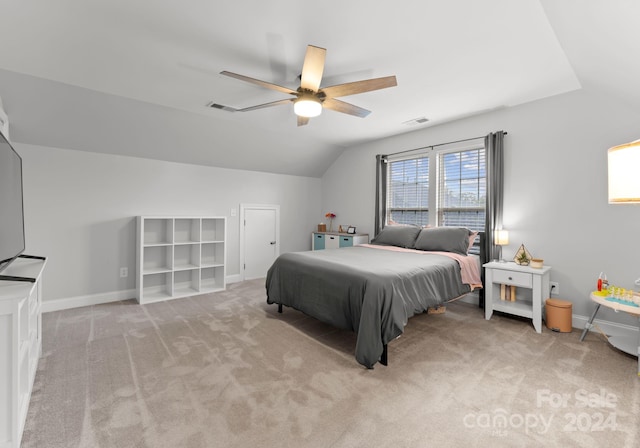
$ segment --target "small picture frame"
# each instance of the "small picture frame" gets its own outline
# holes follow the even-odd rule
[[[349,226],[347,229],[347,233],[350,234],[355,234],[356,232],[356,228],[352,226]]]

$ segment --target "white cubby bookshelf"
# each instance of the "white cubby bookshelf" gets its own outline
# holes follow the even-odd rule
[[[137,220],[138,243],[137,248],[137,270],[136,285],[138,303],[143,304],[225,290],[226,234],[226,217],[173,217],[139,216]]]

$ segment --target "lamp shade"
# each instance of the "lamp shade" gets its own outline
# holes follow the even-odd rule
[[[504,246],[509,244],[509,234],[508,230],[502,229],[495,231],[495,244],[497,245]]]
[[[640,139],[633,142],[613,147],[608,150],[608,200],[610,204],[636,203],[640,203]]]
[[[322,105],[320,101],[315,97],[311,95],[305,95],[294,101],[294,113],[299,116],[306,117],[315,117],[320,115],[322,111]]]

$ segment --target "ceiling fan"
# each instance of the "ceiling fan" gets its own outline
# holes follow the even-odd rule
[[[263,87],[291,95],[293,97],[254,106],[238,109],[217,104],[210,104],[211,107],[233,112],[246,112],[269,107],[291,103],[294,105],[294,111],[297,116],[297,125],[302,126],[308,124],[310,118],[320,115],[324,107],[335,111],[352,115],[363,118],[370,114],[369,110],[347,103],[335,98],[397,86],[396,76],[390,76],[347,83],[320,88],[325,63],[326,49],[311,45],[308,45],[300,78],[300,87],[296,90],[242,75],[222,70],[221,74]]]

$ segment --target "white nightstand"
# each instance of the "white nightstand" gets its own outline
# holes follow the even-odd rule
[[[543,296],[549,293],[549,276],[551,267],[533,268],[526,266],[520,266],[513,262],[491,262],[483,265],[485,269],[485,318],[489,321],[494,311],[498,311],[527,318],[531,318],[536,332],[542,333],[542,316]],[[516,286],[516,301],[500,300],[500,284]]]

